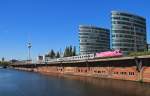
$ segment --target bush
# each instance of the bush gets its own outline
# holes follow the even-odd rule
[[[150,51],[145,51],[141,52],[131,52],[130,51],[129,56],[139,56],[146,55],[150,55]]]
[[[0,60],[0,66],[7,66],[11,63],[9,62],[1,62]]]

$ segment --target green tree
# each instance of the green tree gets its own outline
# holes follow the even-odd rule
[[[144,51],[142,52],[130,52],[128,56],[139,56],[146,55],[150,55],[150,51]]]
[[[76,49],[75,45],[73,49],[72,45],[69,46],[67,46],[64,51],[64,57],[75,56],[76,54]]]
[[[4,56],[2,59],[2,62],[6,61],[5,60]]]
[[[69,47],[66,47],[64,53],[64,57],[68,57],[69,55],[68,56],[69,52]]]
[[[76,47],[74,46],[72,55],[75,56],[76,56]]]
[[[56,55],[53,49],[51,49],[51,50],[47,55],[46,53],[45,57],[49,57],[53,59],[54,57],[55,59]]]
[[[72,47],[70,44],[69,50],[69,54],[67,55],[72,56],[73,56]]]
[[[53,58],[57,57],[55,55],[55,53],[53,49],[52,49],[50,53],[50,57]]]
[[[5,69],[8,65],[9,67],[10,62],[5,62],[7,61],[1,62],[0,60],[0,66],[4,67]]]
[[[60,53],[58,52],[57,51],[56,58],[60,58]]]

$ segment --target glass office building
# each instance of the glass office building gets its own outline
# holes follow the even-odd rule
[[[149,52],[150,50],[150,44],[147,44],[147,48]]]
[[[79,35],[80,49],[80,53],[81,55],[86,54],[94,53],[99,52],[106,51],[110,49],[110,31],[108,29],[100,28],[93,26],[80,25],[79,28]]]
[[[114,49],[118,49],[122,50],[123,53],[128,54],[129,52],[138,51],[143,51],[147,49],[146,46],[147,43],[145,42],[147,41],[146,34],[146,19],[140,16],[135,15],[128,13],[116,11],[112,11],[111,14],[111,22],[112,26],[111,30],[112,34],[112,48]]]

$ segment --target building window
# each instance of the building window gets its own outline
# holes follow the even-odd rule
[[[114,72],[114,74],[118,74],[118,72]]]
[[[80,72],[80,70],[77,71]]]
[[[129,72],[129,75],[135,75],[135,73],[133,72]]]
[[[121,75],[126,75],[128,73],[124,72],[120,72]]]
[[[84,71],[87,72],[87,70]]]

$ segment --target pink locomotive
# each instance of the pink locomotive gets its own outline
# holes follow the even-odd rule
[[[95,58],[96,57],[119,57],[123,56],[123,53],[119,50],[115,50],[113,51],[109,51],[97,53],[96,54]]]

